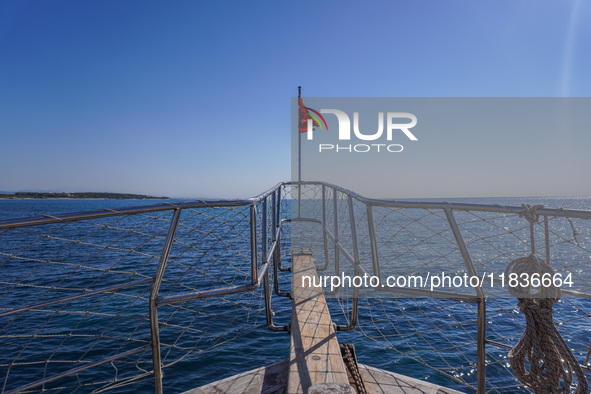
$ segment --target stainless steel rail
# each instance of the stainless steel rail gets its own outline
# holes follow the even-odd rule
[[[453,213],[455,211],[468,211],[522,214],[524,207],[483,204],[437,202],[415,202],[367,198],[349,190],[325,182],[303,181],[299,182],[287,182],[283,185],[292,185],[298,188],[298,220],[321,224],[324,242],[325,270],[328,263],[327,239],[334,244],[334,253],[335,275],[340,272],[340,253],[353,266],[355,275],[368,273],[360,264],[356,226],[355,211],[353,207],[353,200],[365,205],[372,263],[374,275],[381,279],[379,259],[377,249],[373,211],[373,207],[394,208],[435,209],[444,211],[467,270],[470,276],[478,276],[460,230]],[[418,289],[390,288],[375,289],[381,291],[420,296],[428,296],[477,303],[477,393],[484,393],[486,388],[486,344],[499,345],[486,339],[486,298],[482,288],[476,286],[476,296],[474,297],[459,293]],[[321,187],[322,209],[322,220],[302,217],[301,190],[304,185]],[[337,211],[337,193],[341,193],[346,198],[349,212],[349,221],[352,240],[353,256],[339,240],[339,227]],[[550,255],[548,243],[548,217],[591,219],[591,211],[564,209],[539,208],[534,212],[543,218],[546,236],[546,253],[548,262]],[[355,286],[352,304],[351,319],[347,326],[337,326],[337,330],[351,330],[356,327],[358,318],[358,288]],[[327,189],[332,190],[334,231],[328,230],[326,215],[326,197]],[[567,290],[564,293],[587,298],[591,295]]]
[[[142,347],[137,348],[108,357],[98,361],[86,364],[81,366],[50,377],[39,380],[20,387],[16,389],[11,390],[4,392],[7,394],[15,393],[24,391],[70,375],[75,374],[84,370],[88,369],[131,355],[144,351],[151,347],[146,345]]]
[[[368,273],[361,264],[355,203],[364,206],[366,215],[373,275],[382,278],[376,236],[374,208],[414,208],[443,210],[469,275],[478,275],[454,215],[454,211],[476,211],[521,214],[523,207],[440,202],[415,202],[366,198],[353,192],[334,185],[322,182],[284,182],[251,199],[234,200],[195,201],[180,203],[162,203],[137,207],[99,210],[50,216],[44,215],[29,218],[0,221],[0,231],[26,227],[118,216],[170,211],[173,215],[163,244],[154,278],[84,291],[65,297],[0,312],[1,317],[68,301],[87,296],[111,292],[128,287],[151,284],[149,307],[151,343],[155,392],[162,393],[162,364],[160,350],[158,307],[198,299],[251,291],[263,285],[267,327],[276,331],[287,331],[287,326],[276,326],[273,321],[272,301],[272,291],[281,296],[289,296],[289,292],[280,292],[278,278],[279,272],[290,271],[290,267],[283,267],[281,263],[282,249],[281,240],[284,226],[288,223],[307,222],[321,225],[324,265],[319,271],[329,269],[329,247],[332,242],[335,274],[339,274],[342,261],[340,255],[352,267],[356,276]],[[191,209],[248,207],[251,280],[248,284],[163,296],[158,295],[166,270],[172,245],[174,244],[178,226],[183,210]],[[431,291],[420,289],[385,288],[380,291],[413,295],[438,297],[477,303],[477,392],[485,392],[486,366],[486,344],[504,348],[508,346],[486,340],[486,298],[482,289],[477,287],[475,296],[445,291]],[[62,377],[142,351],[148,347],[142,347],[114,355],[53,376],[49,376],[11,391],[20,391],[34,388]],[[305,186],[320,187],[321,212],[320,217],[302,217],[302,190]],[[541,208],[535,213],[545,218],[546,233],[548,226],[547,216],[571,218],[591,219],[591,211]],[[351,305],[350,320],[346,326],[337,326],[337,330],[352,330],[358,325],[358,303],[359,289],[355,286]],[[288,187],[297,189],[297,205],[291,208],[297,211],[297,217],[291,217],[281,204],[287,200],[282,191]],[[350,228],[350,243],[344,244],[343,235],[339,228],[347,223]],[[340,223],[338,201],[346,204],[346,223]],[[270,270],[272,266],[274,283],[270,284]],[[332,208],[332,223],[327,216]],[[261,223],[256,223],[260,212]],[[257,241],[260,234],[261,245]],[[332,207],[329,201],[332,197]]]
[[[157,305],[157,300],[158,294],[168,260],[169,255],[174,239],[181,213],[181,209],[175,209],[173,218],[172,218],[169,231],[161,255],[156,272],[150,295],[149,305],[151,336],[151,343],[153,355],[153,367],[156,393],[162,393],[162,378],[161,357],[158,318]]]
[[[478,211],[519,214],[523,212],[523,207],[491,204],[458,203],[444,202],[403,201],[391,199],[380,199],[368,198],[346,189],[339,186],[324,182],[316,181],[301,181],[301,185],[319,186],[323,185],[346,195],[350,195],[359,202],[378,207],[409,208],[434,209],[439,209],[443,210],[447,209],[459,211]],[[542,208],[538,208],[535,212],[543,217],[550,216],[587,219],[591,219],[591,210],[585,210]],[[281,185],[288,185],[297,184],[297,182],[285,182]]]
[[[18,392],[40,386],[63,377],[134,354],[147,349],[152,348],[153,371],[155,392],[162,393],[162,369],[159,333],[158,306],[254,290],[264,284],[265,300],[268,327],[272,330],[287,331],[287,326],[277,326],[273,324],[272,316],[268,269],[271,259],[276,267],[280,258],[279,243],[281,228],[280,192],[281,184],[251,199],[234,200],[197,201],[178,203],[162,203],[150,205],[115,209],[101,209],[93,211],[55,215],[43,215],[29,218],[0,221],[0,231],[32,226],[81,221],[85,220],[118,216],[170,211],[174,212],[162,249],[154,278],[90,290],[21,308],[17,308],[1,312],[0,317],[11,315],[98,294],[107,293],[134,286],[151,284],[149,306],[151,345],[116,354],[52,376],[47,377],[14,389],[7,392]],[[251,264],[251,284],[239,286],[229,286],[216,289],[179,294],[173,296],[159,297],[158,293],[164,276],[171,249],[175,239],[178,224],[183,210],[203,208],[223,208],[225,207],[249,207]],[[267,246],[267,202],[270,198],[278,203],[273,208],[273,242]],[[258,265],[258,248],[257,205],[262,205],[262,266]]]
[[[77,299],[92,296],[103,293],[107,293],[126,288],[148,284],[153,282],[153,279],[148,279],[144,280],[138,281],[91,290],[87,290],[84,292],[75,294],[70,296],[64,297],[41,303],[30,305],[26,307],[13,309],[0,313],[0,317],[8,316],[9,315],[40,308]]]

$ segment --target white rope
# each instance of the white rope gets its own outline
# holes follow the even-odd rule
[[[518,286],[509,288],[510,293],[519,300],[518,306],[525,316],[526,328],[521,338],[515,347],[508,354],[511,366],[518,380],[536,393],[565,393],[570,392],[574,372],[578,382],[574,393],[580,394],[588,392],[588,383],[581,367],[568,346],[558,331],[553,320],[553,305],[559,301],[561,294],[560,287],[555,287],[553,282],[550,286],[543,286],[536,292],[529,286],[523,288],[518,280]],[[519,278],[521,274],[526,274],[530,279],[535,272],[541,277],[545,274],[553,275],[554,271],[548,264],[532,255],[514,260],[507,266],[505,273],[508,278],[510,273],[516,273]],[[529,371],[525,366],[529,362]]]
[[[534,224],[539,221],[539,214],[537,214],[536,210],[545,207],[541,204],[534,205],[526,204],[522,204],[523,211],[518,216],[523,217],[530,223],[530,242],[531,250],[532,254],[535,254],[535,245]]]

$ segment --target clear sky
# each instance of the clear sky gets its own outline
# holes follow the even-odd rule
[[[591,2],[578,0],[398,1],[258,1],[0,0],[0,191],[42,190],[55,191],[104,191],[141,193],[179,197],[248,197],[291,177],[290,97],[297,95],[297,85],[303,85],[303,96],[332,97],[520,97],[591,96]],[[512,195],[517,178],[501,166],[487,175],[500,195]],[[591,176],[579,180],[579,189],[532,189],[532,193],[551,195],[591,194]],[[419,197],[455,196],[455,190],[416,188],[409,184],[404,194]],[[416,171],[417,184],[433,165],[446,167],[447,159],[434,153],[432,161]],[[591,173],[588,161],[575,161],[585,175]],[[472,139],[466,151],[482,144],[477,137]]]

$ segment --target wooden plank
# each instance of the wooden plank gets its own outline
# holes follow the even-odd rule
[[[287,393],[308,393],[313,386],[315,392],[324,385],[326,387],[343,384],[350,388],[347,375],[334,328],[322,289],[311,286],[302,286],[302,276],[313,278],[318,276],[315,268],[311,254],[293,254],[292,269],[292,298],[291,345],[289,369]]]
[[[431,383],[369,366],[358,363],[359,370],[367,392],[373,394],[462,394],[462,392],[451,389]]]
[[[284,391],[287,381],[289,359],[249,371],[184,392],[183,394],[262,394],[291,393],[288,391]],[[359,363],[359,370],[368,393],[373,394],[463,394],[461,392],[391,372],[368,366]],[[331,392],[343,393],[343,390]],[[308,394],[312,394],[313,390],[309,390]]]
[[[222,393],[227,394],[274,394],[283,392],[287,382],[288,359],[236,375],[185,392],[182,394],[218,394]]]

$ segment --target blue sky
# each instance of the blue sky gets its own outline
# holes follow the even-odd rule
[[[591,23],[591,3],[582,1],[512,0],[490,1],[251,1],[48,1],[0,0],[0,191],[38,190],[131,192],[182,197],[242,197],[254,195],[291,176],[290,97],[297,95],[297,86],[302,84],[304,96],[333,97],[542,97],[591,96]],[[498,187],[498,195],[511,195],[517,178],[506,179],[506,168],[487,175]],[[534,194],[560,195],[591,194],[589,178],[577,181],[586,187],[535,190]],[[454,190],[417,188],[413,195],[412,182],[405,194],[420,197],[454,197]],[[445,166],[447,158],[434,156],[432,165]],[[576,163],[588,173],[589,160]],[[567,160],[574,154],[563,148],[561,155]],[[427,166],[415,174],[418,184]],[[482,143],[475,137],[470,144]]]

